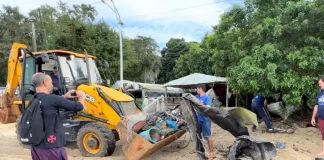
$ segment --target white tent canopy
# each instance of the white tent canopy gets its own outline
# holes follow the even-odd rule
[[[194,73],[187,76],[171,81],[165,84],[164,83],[164,87],[170,87],[187,88],[191,88],[196,85],[203,84],[224,84],[227,86],[226,97],[226,107],[228,107],[229,101],[228,103],[229,97],[229,88],[226,84],[226,78],[222,77],[218,77],[204,74],[198,73]],[[235,106],[237,106],[237,98],[236,96],[236,101]]]
[[[161,91],[165,91],[165,87],[163,85],[159,84],[153,84],[145,83],[135,82],[127,80],[123,80],[123,84],[125,89],[130,89],[128,88],[135,89],[143,89],[152,90]],[[182,90],[180,88],[168,87],[167,86],[167,90],[173,92],[171,91],[177,92],[181,92]],[[117,89],[121,88],[121,81],[116,81],[115,86],[116,90]]]
[[[171,81],[163,85],[166,87],[182,87],[196,85],[201,84],[218,83],[226,83],[226,78],[222,77],[219,77],[208,75],[203,74],[199,73],[195,73],[184,77]]]

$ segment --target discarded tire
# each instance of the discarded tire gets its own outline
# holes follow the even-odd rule
[[[93,123],[88,123],[79,130],[77,137],[77,145],[82,155],[86,157],[101,157],[110,156],[114,153],[116,143],[115,136],[111,130],[110,130],[105,126],[101,124]]]

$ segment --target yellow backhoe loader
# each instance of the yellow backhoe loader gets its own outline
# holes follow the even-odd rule
[[[14,43],[10,52],[8,63],[8,70],[6,90],[3,96],[0,112],[0,123],[12,123],[16,121],[16,125],[19,125],[21,115],[35,91],[32,81],[32,75],[37,72],[43,72],[47,74],[52,74],[54,65],[57,69],[60,85],[64,86],[62,90],[63,94],[72,89],[81,90],[86,93],[86,111],[78,113],[67,112],[63,110],[59,112],[63,118],[63,125],[65,129],[66,138],[68,142],[77,142],[78,147],[83,156],[94,156],[98,157],[109,156],[114,152],[116,142],[119,138],[117,131],[117,125],[124,117],[141,112],[140,107],[136,105],[134,99],[130,96],[121,92],[104,86],[103,81],[96,66],[96,57],[86,54],[81,54],[68,51],[56,50],[50,50],[42,52],[30,52],[25,44]],[[17,97],[15,93],[18,86],[20,91]]]

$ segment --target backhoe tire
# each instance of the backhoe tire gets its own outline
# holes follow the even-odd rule
[[[21,114],[16,120],[15,128],[16,128],[15,132],[17,136],[17,140],[19,141],[20,146],[24,147],[23,148],[29,149],[32,147],[30,145],[26,145],[24,144],[20,141],[20,137],[19,128],[21,120]]]
[[[116,144],[115,136],[112,131],[102,124],[94,123],[89,123],[80,128],[80,129],[77,135],[77,145],[81,153],[84,157],[100,157],[111,156],[115,150]]]

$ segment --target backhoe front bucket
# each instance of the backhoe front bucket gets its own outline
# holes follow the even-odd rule
[[[131,127],[127,126],[127,124],[129,124],[127,119],[126,119],[124,120],[123,120],[117,124],[117,130],[119,134],[121,146],[124,153],[128,160],[141,160],[149,156],[155,152],[159,150],[165,146],[168,145],[178,139],[187,132],[185,131],[187,130],[180,130],[174,134],[169,136],[166,138],[154,144],[151,143],[147,140],[138,134],[133,131],[132,131]]]
[[[17,122],[16,121],[17,118],[21,113],[18,105],[13,104],[15,100],[17,100],[19,99],[15,96],[8,93],[4,93],[2,96],[1,102],[0,115],[0,123],[4,124],[11,123]]]
[[[16,122],[16,118],[17,118],[12,111],[11,108],[3,108],[5,109],[0,109],[0,123],[4,124]]]

